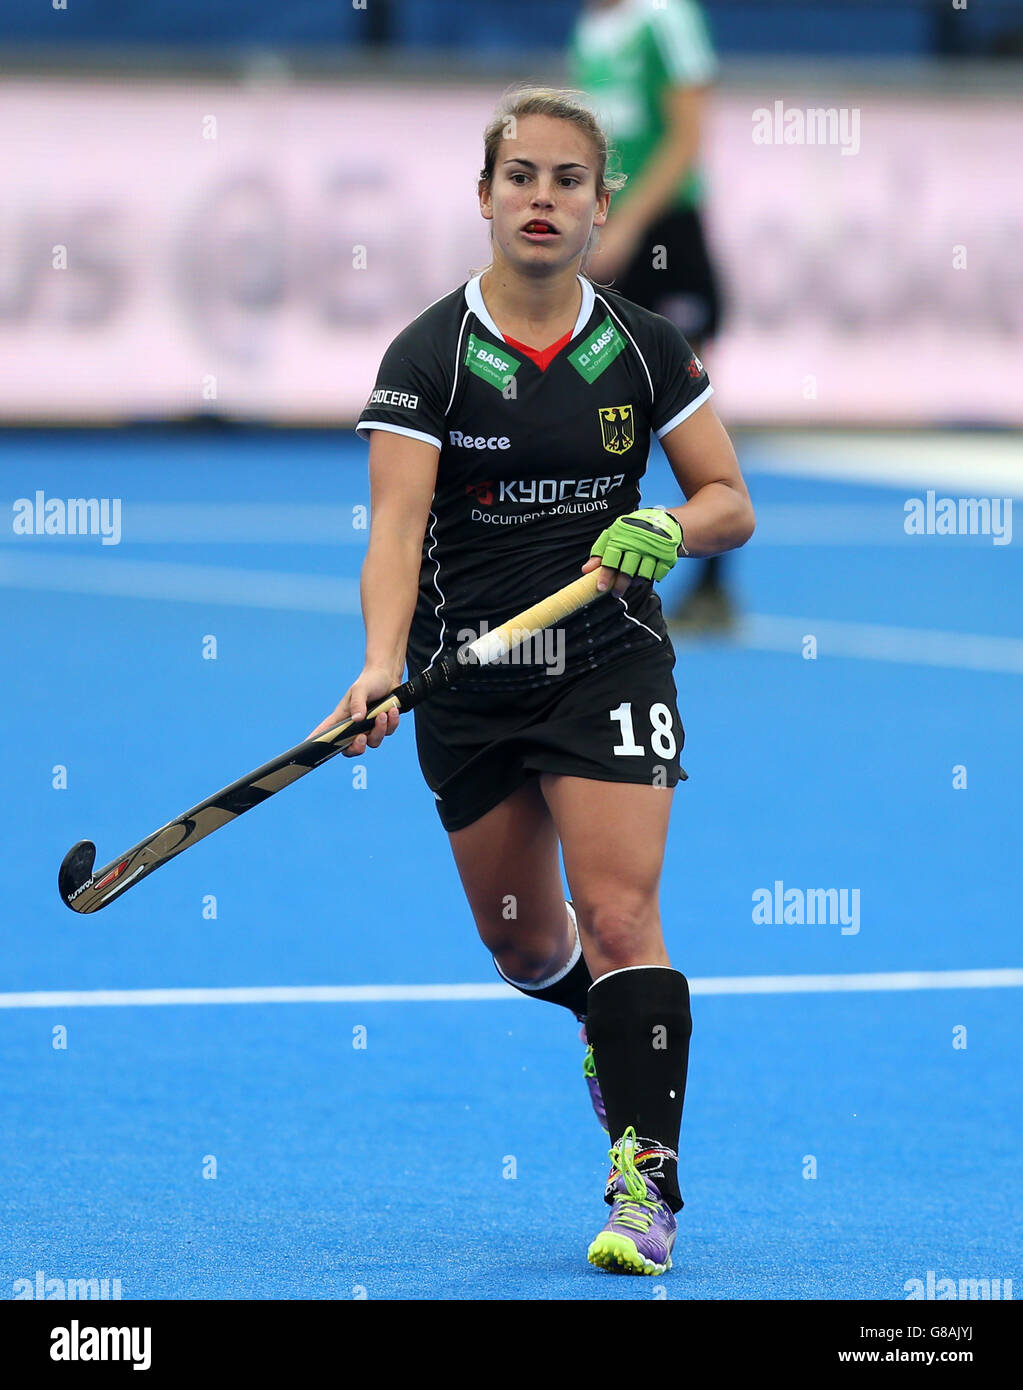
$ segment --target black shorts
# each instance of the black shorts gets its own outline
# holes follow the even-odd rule
[[[447,832],[467,827],[540,772],[560,773],[605,782],[632,783],[672,787],[684,776],[678,759],[685,735],[676,704],[677,692],[673,675],[675,655],[667,637],[662,642],[572,678],[552,678],[545,688],[502,693],[459,691],[439,693],[414,710],[417,748],[424,779],[435,794],[438,813]]]
[[[632,261],[616,279],[612,287],[626,298],[668,319],[676,326],[694,349],[700,350],[717,334],[721,316],[721,297],[717,276],[708,251],[700,215],[695,209],[672,209],[647,230]],[[656,247],[664,247],[664,253],[655,258]]]

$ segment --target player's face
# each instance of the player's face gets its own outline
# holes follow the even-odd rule
[[[482,216],[493,221],[494,248],[512,265],[525,270],[536,268],[562,269],[584,253],[594,226],[601,226],[606,219],[609,195],[596,195],[596,153],[588,136],[570,121],[543,116],[527,116],[517,121],[514,135],[502,138],[490,187],[480,194]]]

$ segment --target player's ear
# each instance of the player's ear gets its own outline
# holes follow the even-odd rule
[[[492,193],[490,184],[480,181],[478,188],[481,215],[487,220],[493,220],[493,214]]]
[[[594,226],[603,226],[606,222],[609,210],[610,198],[610,192],[605,192],[597,198],[596,210],[594,218]]]

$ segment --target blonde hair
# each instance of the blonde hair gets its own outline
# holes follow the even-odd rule
[[[521,86],[507,91],[484,132],[484,163],[479,175],[479,185],[489,185],[492,181],[500,142],[517,120],[532,115],[544,116],[571,122],[591,140],[597,157],[596,191],[598,196],[619,191],[625,185],[627,177],[624,173],[607,173],[607,163],[612,152],[607,136],[594,113],[586,103],[584,94],[578,91],[535,86]]]

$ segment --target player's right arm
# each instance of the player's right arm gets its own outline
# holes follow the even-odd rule
[[[315,729],[310,737],[348,718],[364,718],[369,706],[402,682],[408,635],[416,603],[423,542],[436,482],[439,454],[437,446],[393,432],[374,428],[370,438],[369,466],[371,494],[371,520],[368,548],[361,575],[361,596],[366,639],[365,666],[331,714]],[[393,710],[379,716],[371,734],[359,736],[344,753],[352,758],[379,744],[398,727],[398,713]]]

